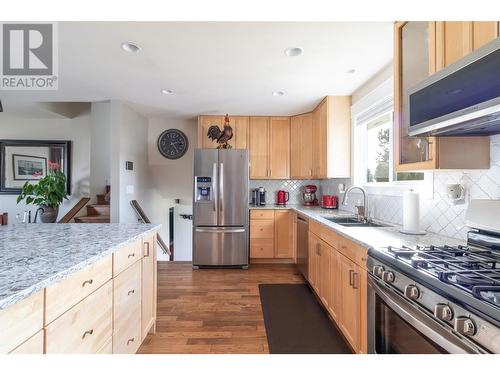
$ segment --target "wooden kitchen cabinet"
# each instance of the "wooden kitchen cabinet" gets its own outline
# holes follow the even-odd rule
[[[43,330],[41,330],[19,346],[8,354],[44,354],[44,334]]]
[[[142,332],[141,323],[141,298],[142,290],[141,286],[142,282],[141,267],[142,263],[138,261],[117,276],[114,280],[114,284],[113,293],[114,297],[113,318],[113,354],[132,354],[136,352],[141,343]]]
[[[250,117],[249,138],[250,177],[250,179],[284,179],[289,178],[290,138],[290,122],[288,117]]]
[[[27,340],[43,328],[44,306],[44,291],[41,291],[7,308],[0,311],[0,353],[9,353]]]
[[[408,89],[437,71],[451,64],[491,40],[498,35],[498,22],[465,22],[445,21],[447,22],[411,21],[407,22],[396,22],[394,27],[394,167],[396,172],[407,172],[423,170],[448,169],[488,169],[490,165],[490,144],[489,137],[413,137],[408,135],[406,121],[408,110],[405,96]],[[468,153],[462,152],[466,148]]]
[[[294,212],[290,210],[275,210],[275,218],[274,223],[275,233],[275,237],[274,258],[280,258],[291,259],[295,257],[294,250]]]
[[[208,138],[207,133],[210,126],[214,125],[218,126],[221,130],[223,129],[225,116],[221,115],[202,115],[198,117],[198,148],[209,149],[218,148],[218,143]],[[248,149],[248,138],[249,116],[229,116],[230,124],[233,130],[233,138],[227,143],[236,149]]]
[[[309,226],[309,283],[325,308],[344,334],[347,340],[356,353],[367,353],[367,274],[366,269],[367,249],[355,243],[323,225],[311,220]]]
[[[312,154],[313,178],[323,179],[328,178],[349,178],[351,173],[351,111],[350,113],[351,100],[351,96],[328,96],[312,111],[312,145],[313,149]]]
[[[294,223],[295,217],[295,213],[290,210],[283,210],[253,209],[250,212],[250,257],[252,263],[293,263],[295,260],[295,227]]]
[[[142,245],[143,250],[142,265],[142,311],[141,318],[142,340],[144,340],[148,333],[152,330],[155,332],[156,328],[156,311],[157,304],[156,300],[157,282],[156,256],[157,252],[156,243],[156,233],[143,238]]]
[[[340,317],[338,321],[340,328],[348,341],[355,350],[359,349],[360,331],[361,300],[360,287],[360,268],[355,262],[340,254],[338,258],[339,276],[339,287],[341,304],[340,305]]]
[[[313,143],[312,112],[300,115],[291,117],[290,134],[290,177],[293,179],[308,179],[313,178]]]

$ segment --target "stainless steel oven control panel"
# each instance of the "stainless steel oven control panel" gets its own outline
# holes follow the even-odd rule
[[[381,262],[373,257],[369,256],[367,262],[368,272],[380,283],[389,288],[413,303],[416,303],[425,309],[435,319],[453,328],[457,335],[467,339],[471,340],[492,353],[500,353],[500,327],[495,326],[476,315],[465,309],[461,306],[448,300],[444,297],[417,282],[390,266]]]

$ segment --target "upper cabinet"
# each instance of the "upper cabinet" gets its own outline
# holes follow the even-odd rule
[[[289,159],[290,161],[290,121],[289,117],[250,117],[249,128],[249,146],[250,168],[250,179],[288,179],[290,175]]]
[[[224,116],[219,116],[203,115],[198,117],[198,148],[217,148],[218,143],[207,137],[208,128],[213,125],[218,126],[222,131],[224,124]],[[230,116],[230,124],[233,130],[233,138],[228,142],[234,149],[246,149],[248,146],[248,138],[249,116]]]
[[[409,109],[405,100],[405,94],[407,90],[433,73],[449,65],[498,36],[498,22],[442,22],[410,21],[396,23],[394,33],[394,163],[397,172],[409,171],[443,169],[482,169],[489,168],[489,151],[490,143],[488,137],[408,137],[406,120]],[[464,147],[467,147],[468,153],[463,153]]]
[[[313,177],[318,179],[331,178],[349,178],[351,174],[351,113],[350,109],[351,103],[351,96],[327,96],[315,109],[312,114],[312,143],[313,151],[312,155]]]
[[[313,151],[313,141],[312,112],[300,115],[291,117],[291,128],[290,143],[291,149],[290,172],[291,179],[304,179],[313,178],[313,163],[312,159]]]

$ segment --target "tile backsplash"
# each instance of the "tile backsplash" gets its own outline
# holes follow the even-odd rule
[[[266,202],[269,204],[276,204],[276,195],[278,190],[283,190],[289,192],[289,204],[302,204],[302,199],[303,187],[306,185],[313,184],[320,187],[320,180],[250,180],[249,186],[251,190],[252,189],[260,187],[264,187],[266,190]]]
[[[432,198],[420,197],[420,205],[421,215],[420,220],[422,230],[460,239],[466,239],[465,214],[470,199],[500,199],[500,135],[491,136],[491,167],[487,170],[434,171],[433,192]],[[402,224],[402,196],[395,196],[369,194],[369,215],[375,218],[397,224]],[[446,185],[458,183],[463,185],[466,191],[465,203],[456,204],[448,199],[446,195]],[[342,182],[349,186],[349,180],[322,180],[321,185],[322,191],[326,188],[336,191],[338,183]],[[353,210],[353,203],[344,209]],[[357,199],[354,195],[350,202],[356,203]]]

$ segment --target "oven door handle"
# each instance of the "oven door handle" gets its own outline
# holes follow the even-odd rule
[[[472,343],[460,338],[451,331],[451,328],[446,327],[432,318],[415,306],[386,287],[379,284],[379,282],[370,275],[368,281],[368,285],[369,291],[375,293],[393,310],[405,321],[425,336],[450,353],[483,353],[486,352]],[[370,305],[370,312],[374,313],[374,307]],[[370,331],[373,335],[375,327],[371,327]]]

